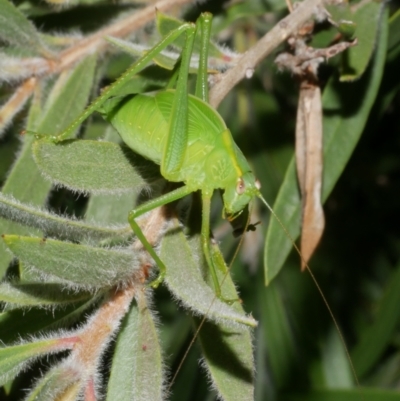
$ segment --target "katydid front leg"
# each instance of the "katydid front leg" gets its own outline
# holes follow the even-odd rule
[[[211,252],[210,245],[210,216],[211,202],[212,192],[202,191],[202,205],[203,209],[202,214],[201,241],[203,250],[206,260],[208,266],[210,271],[214,286],[215,290],[216,296],[225,302],[231,304],[239,300],[240,299],[225,299],[222,295],[221,286],[218,279],[217,273],[217,269]]]
[[[193,191],[186,186],[183,186],[171,192],[149,201],[130,212],[128,218],[129,223],[132,229],[144,247],[159,267],[159,274],[157,278],[149,284],[154,288],[157,288],[164,278],[166,273],[166,267],[153,248],[153,246],[149,243],[142,230],[135,220],[138,217],[158,207],[163,206],[174,201],[182,198]]]
[[[140,216],[150,211],[180,199],[193,192],[188,186],[183,186],[171,192],[149,201],[130,212],[128,218],[129,223],[132,229],[144,247],[151,256],[159,268],[159,274],[157,278],[150,283],[150,287],[157,288],[164,279],[166,274],[167,269],[164,263],[155,251],[152,245],[150,244],[136,220]],[[212,192],[202,191],[202,201],[203,211],[202,216],[201,239],[202,247],[211,275],[217,297],[230,304],[239,299],[225,299],[222,294],[217,274],[217,269],[213,260],[210,248],[210,211]]]

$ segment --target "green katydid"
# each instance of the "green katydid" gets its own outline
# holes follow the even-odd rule
[[[256,195],[265,202],[260,193],[260,184],[255,178],[245,157],[235,143],[221,116],[208,103],[207,61],[212,18],[210,13],[203,13],[196,23],[184,23],[170,33],[136,62],[113,84],[98,97],[71,126],[59,135],[46,137],[54,142],[59,142],[68,138],[75,129],[94,111],[101,109],[105,118],[115,127],[123,140],[132,150],[153,161],[161,166],[161,174],[170,182],[184,182],[184,185],[173,191],[143,204],[130,212],[128,219],[132,229],[159,267],[159,276],[150,284],[156,288],[162,281],[166,272],[166,267],[145,237],[135,219],[151,210],[179,199],[197,190],[201,190],[203,213],[202,217],[201,240],[204,254],[210,269],[217,296],[221,297],[221,291],[210,249],[210,208],[213,192],[217,189],[223,189],[224,216],[231,221],[240,214]],[[112,98],[127,81],[145,67],[164,49],[175,41],[181,35],[185,35],[185,43],[183,47],[175,90],[166,90],[155,93]],[[200,56],[195,96],[188,95],[187,83],[193,46],[197,30],[201,32]]]

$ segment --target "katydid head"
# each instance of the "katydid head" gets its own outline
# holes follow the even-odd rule
[[[237,178],[236,183],[231,185],[226,188],[223,195],[224,207],[224,215],[230,220],[234,219],[239,215],[255,196],[259,196],[260,184],[258,180],[254,177],[253,173],[249,171],[243,174],[242,176]]]

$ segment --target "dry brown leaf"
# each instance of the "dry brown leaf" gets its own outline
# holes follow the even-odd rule
[[[296,127],[296,159],[298,179],[302,197],[302,216],[301,249],[302,256],[301,267],[303,271],[315,250],[322,236],[325,224],[324,215],[321,200],[321,194],[323,163],[322,148],[322,113],[321,92],[318,84],[303,81],[300,89]]]

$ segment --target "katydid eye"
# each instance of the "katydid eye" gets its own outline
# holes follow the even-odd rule
[[[261,189],[261,184],[259,180],[257,179],[256,178],[255,185],[256,189],[259,190]]]
[[[236,188],[236,192],[240,195],[244,193],[245,191],[245,184],[242,178],[239,178],[237,182]]]

